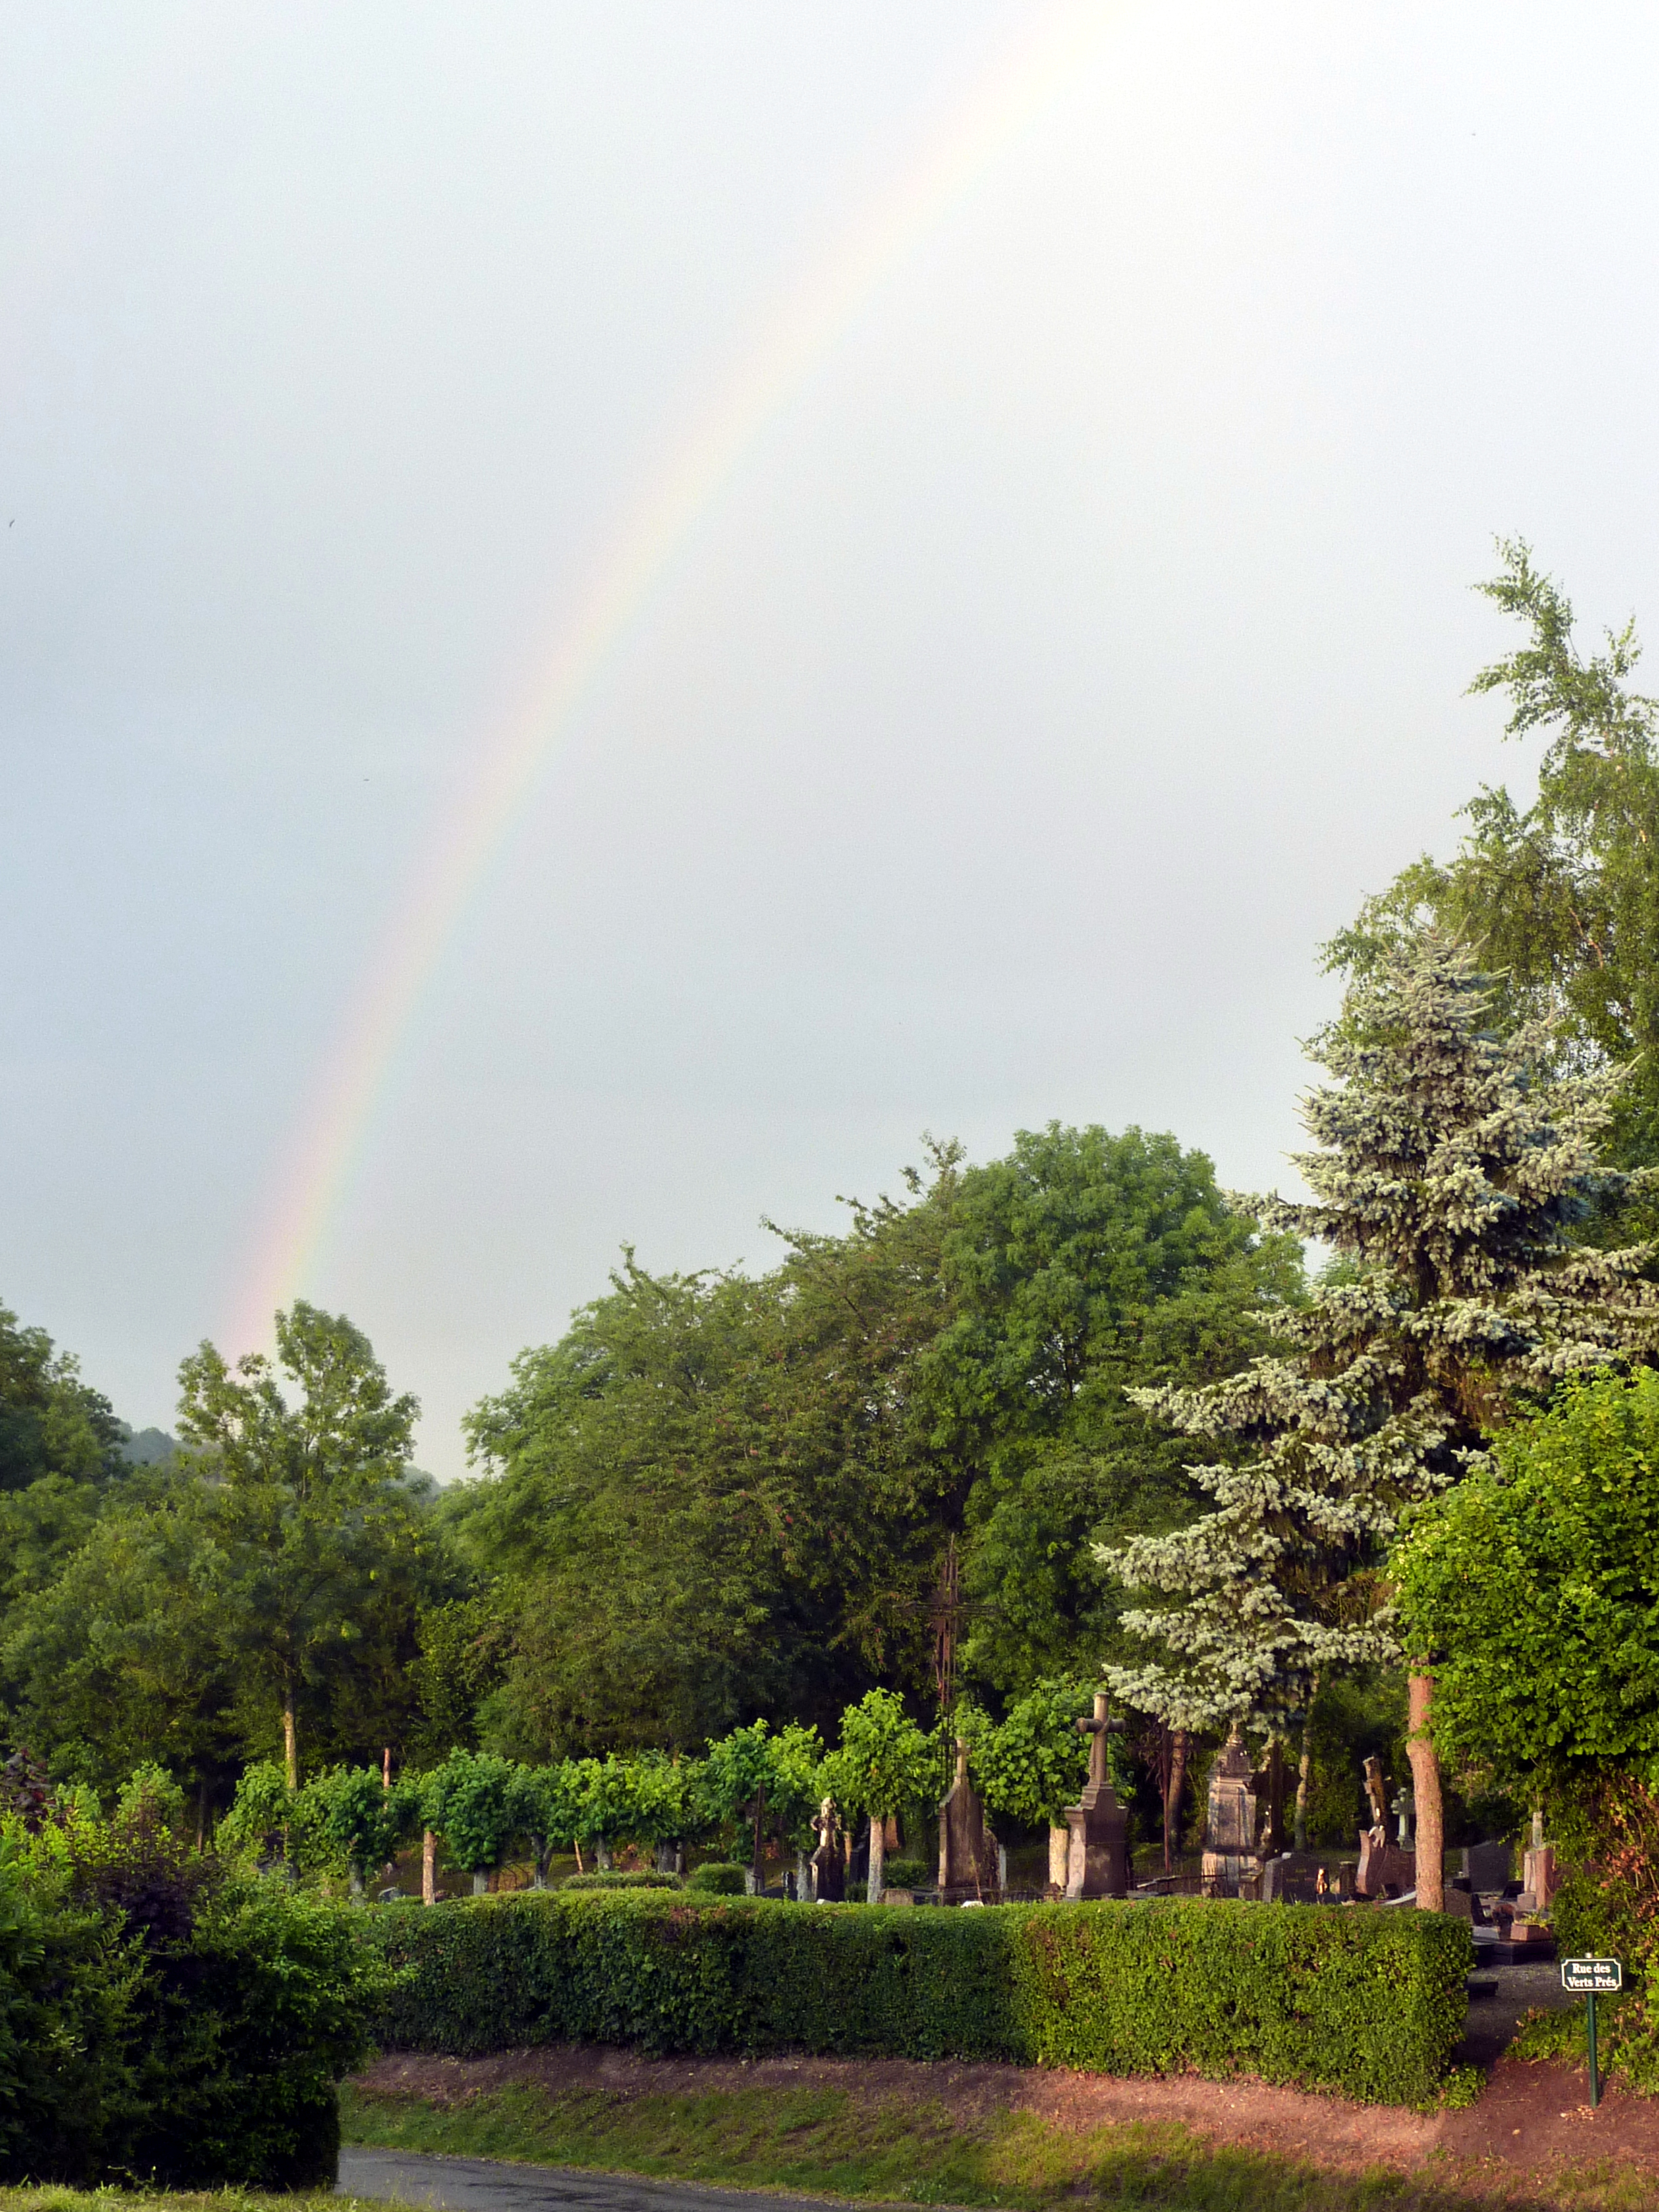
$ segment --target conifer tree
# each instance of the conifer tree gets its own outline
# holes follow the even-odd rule
[[[1388,1601],[1385,1558],[1402,1510],[1454,1483],[1480,1455],[1482,1439],[1516,1405],[1539,1403],[1565,1374],[1650,1356],[1659,1343],[1659,1291],[1641,1278],[1651,1247],[1600,1251],[1573,1242],[1575,1225],[1625,1193],[1632,1179],[1599,1165],[1597,1146],[1613,1110],[1617,1071],[1553,1074],[1548,1029],[1538,1023],[1499,1037],[1488,1025],[1495,982],[1450,939],[1431,932],[1390,951],[1350,987],[1340,1019],[1316,1041],[1312,1056],[1337,1079],[1304,1101],[1304,1121],[1317,1149],[1294,1157],[1313,1201],[1248,1200],[1267,1226],[1324,1242],[1339,1262],[1303,1308],[1274,1317],[1284,1350],[1211,1387],[1136,1393],[1142,1407],[1223,1451],[1191,1470],[1214,1508],[1188,1527],[1102,1553],[1120,1580],[1147,1599],[1124,1625],[1164,1656],[1107,1671],[1117,1694],[1181,1727],[1304,1711],[1322,1668],[1402,1658]],[[1427,1731],[1431,1680],[1413,1672],[1409,1742],[1419,1815],[1420,1903],[1437,1906],[1442,1831],[1437,1767]]]

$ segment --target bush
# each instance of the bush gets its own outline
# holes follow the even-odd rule
[[[806,2051],[1037,2063],[1115,2074],[1257,2072],[1270,2081],[1338,2088],[1374,2102],[1423,2103],[1433,2096],[1462,2032],[1471,1942],[1467,1925],[1439,1916],[1180,1899],[896,1913],[878,1908],[563,1893],[455,1903],[372,1923],[387,1966],[401,1971],[380,2007],[377,2034],[386,2047],[465,2056],[520,2045],[565,2040],[632,2045],[654,2053]]]
[[[143,1808],[130,1826],[73,1819],[0,1839],[0,2178],[98,2182],[138,2174],[178,2187],[226,2183],[276,2189],[333,2179],[339,2141],[336,2082],[362,2053],[363,2016],[380,1991],[380,1972],[349,1908],[196,1854]]]
[[[574,1874],[566,1877],[559,1886],[562,1890],[678,1889],[682,1887],[680,1877],[672,1873],[648,1870],[629,1871],[611,1869]]]
[[[694,1869],[688,1876],[684,1886],[687,1891],[708,1895],[741,1896],[746,1893],[748,1869],[739,1864],[730,1863],[708,1862]]]
[[[885,1886],[895,1888],[912,1890],[933,1887],[933,1877],[925,1861],[909,1858],[895,1858],[886,1862],[884,1876]]]

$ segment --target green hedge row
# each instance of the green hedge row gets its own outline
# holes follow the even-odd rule
[[[1436,1915],[1186,1900],[917,1911],[626,1894],[552,1893],[399,1909],[372,1917],[374,1937],[398,1975],[376,2026],[384,2047],[462,2056],[552,2040],[633,2045],[652,2052],[810,2052],[1013,2060],[1114,2074],[1255,2072],[1273,2081],[1335,2087],[1370,2101],[1419,2104],[1432,2098],[1462,2030],[1472,1942],[1465,1923]]]

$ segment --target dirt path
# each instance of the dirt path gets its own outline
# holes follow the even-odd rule
[[[1218,2083],[1190,2076],[1130,2079],[1006,2066],[889,2060],[645,2058],[623,2049],[549,2047],[468,2061],[414,2056],[385,2057],[360,2079],[362,2087],[450,2105],[515,2083],[550,2091],[601,2090],[617,2098],[769,2087],[843,2087],[866,2098],[942,2104],[965,2118],[1026,2110],[1073,2132],[1129,2122],[1178,2123],[1202,2137],[1345,2172],[1381,2166],[1416,2172],[1437,2155],[1461,2165],[1486,2162],[1510,2179],[1547,2176],[1564,2163],[1604,2158],[1653,2173],[1659,2203],[1659,2100],[1641,2100],[1612,2087],[1592,2113],[1583,2070],[1553,2062],[1499,2061],[1486,2094],[1468,2111],[1427,2115],[1264,2084],[1250,2077]]]

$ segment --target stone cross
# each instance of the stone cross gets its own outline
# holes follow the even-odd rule
[[[1090,1738],[1090,1764],[1087,1786],[1091,1791],[1103,1789],[1109,1785],[1106,1738],[1109,1734],[1126,1732],[1127,1723],[1109,1717],[1109,1700],[1106,1694],[1095,1692],[1093,1717],[1078,1719],[1074,1724],[1079,1731]]]

